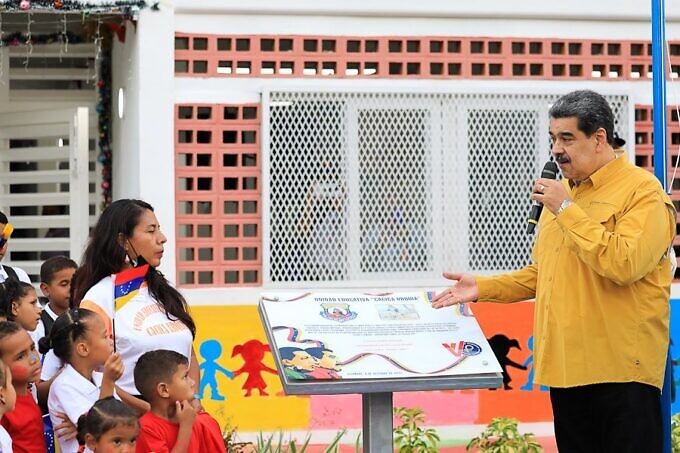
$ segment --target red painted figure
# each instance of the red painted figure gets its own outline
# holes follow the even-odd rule
[[[243,373],[247,373],[248,377],[242,387],[246,392],[244,397],[250,397],[253,389],[258,389],[260,396],[268,396],[264,389],[268,386],[260,374],[264,371],[274,374],[278,374],[276,370],[265,365],[262,361],[266,352],[271,352],[269,345],[264,344],[256,339],[252,339],[241,345],[236,345],[232,352],[232,358],[240,354],[244,361],[243,366],[234,372],[234,378]]]

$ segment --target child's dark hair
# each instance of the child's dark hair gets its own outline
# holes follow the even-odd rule
[[[169,381],[177,370],[179,365],[188,365],[189,361],[185,356],[177,352],[168,350],[161,349],[144,353],[139,358],[134,369],[134,381],[136,387],[144,399],[151,401],[155,388],[159,382]]]
[[[21,326],[15,322],[9,321],[0,321],[0,343],[7,337],[23,330]],[[0,354],[2,354],[2,348],[0,345]]]
[[[98,441],[104,433],[122,424],[129,426],[138,426],[138,421],[136,413],[124,403],[112,397],[107,397],[96,402],[88,412],[80,416],[77,422],[77,439],[80,445],[85,444],[85,435],[90,434]]]
[[[15,318],[12,312],[12,303],[17,301],[28,294],[29,289],[34,289],[32,285],[15,279],[10,278],[4,281],[0,286],[0,315],[5,316],[9,321],[13,321]]]
[[[38,348],[41,354],[46,354],[50,349],[54,349],[55,355],[64,362],[70,362],[70,358],[73,351],[74,344],[77,339],[82,337],[88,332],[87,320],[98,316],[95,312],[82,308],[75,308],[67,311],[58,317],[53,324],[50,335],[42,338],[38,342]]]
[[[40,278],[42,283],[50,284],[53,279],[55,274],[60,271],[66,269],[77,269],[77,265],[75,261],[65,256],[59,255],[61,256],[54,256],[47,259],[42,263],[40,270]]]

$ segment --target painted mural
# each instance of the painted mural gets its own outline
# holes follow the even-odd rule
[[[272,431],[278,430],[361,429],[361,395],[284,396],[283,392],[255,305],[235,306],[192,306],[192,312],[199,326],[195,345],[201,370],[200,390],[204,405],[223,426],[229,425],[243,432]],[[473,306],[473,310],[503,369],[503,386],[495,390],[469,390],[398,393],[394,395],[394,406],[421,407],[426,411],[428,423],[435,426],[452,425],[487,424],[495,416],[510,416],[525,422],[545,422],[553,420],[547,388],[533,383],[533,303],[514,304],[479,304]],[[673,335],[676,339],[674,351],[675,386],[680,384],[680,315],[672,310]],[[680,412],[680,400],[676,399],[672,406],[673,413]]]

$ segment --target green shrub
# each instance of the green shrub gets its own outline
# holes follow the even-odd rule
[[[399,449],[399,453],[434,453],[438,452],[437,445],[440,439],[434,428],[423,429],[418,425],[425,421],[425,415],[421,408],[413,408],[395,407],[393,410],[396,417],[401,420],[401,424],[393,428],[394,445]]]
[[[671,416],[671,445],[673,453],[680,453],[680,413]]]
[[[469,451],[473,448],[478,448],[478,451],[484,453],[539,453],[543,452],[543,448],[535,439],[532,433],[520,434],[518,428],[518,420],[510,418],[499,417],[492,419],[485,430],[478,437],[472,438],[465,449]]]

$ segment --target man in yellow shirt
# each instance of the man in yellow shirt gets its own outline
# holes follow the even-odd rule
[[[434,308],[475,301],[514,302],[535,298],[534,331],[535,383],[549,385],[557,444],[560,452],[662,452],[660,397],[669,340],[669,299],[672,276],[669,248],[675,235],[676,215],[672,202],[652,174],[629,163],[622,151],[614,148],[613,113],[603,96],[591,91],[576,91],[561,97],[550,109],[550,135],[553,143],[552,153],[565,178],[561,181],[540,178],[535,182],[531,198],[545,205],[530,265],[512,273],[490,277],[478,277],[461,273],[444,273],[445,277],[458,282],[433,299]]]

